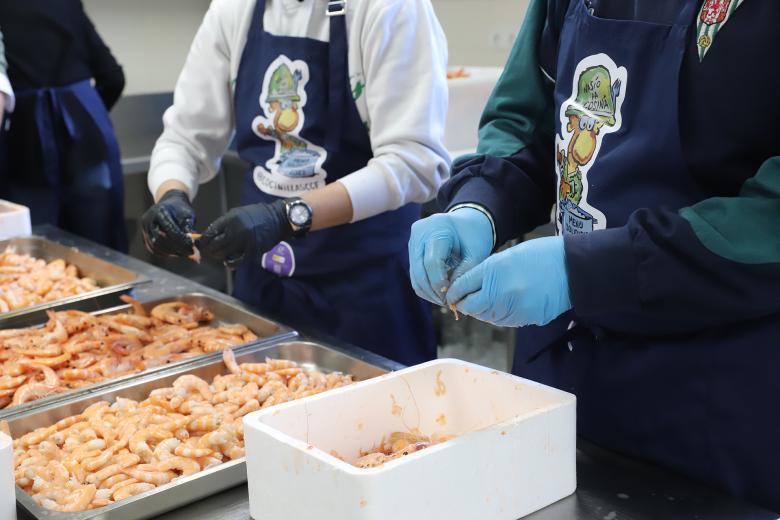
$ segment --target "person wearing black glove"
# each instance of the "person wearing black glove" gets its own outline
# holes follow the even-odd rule
[[[287,216],[287,203],[296,202],[292,200],[287,202],[281,200],[268,204],[255,204],[233,209],[210,225],[202,237],[199,244],[202,252],[222,262],[233,271],[246,260],[260,263],[261,257],[251,259],[252,255],[263,254],[277,244],[294,237],[295,233]]]
[[[146,211],[142,218],[142,227],[144,243],[151,253],[161,256],[188,256],[193,254],[194,243],[191,235],[193,231],[195,222],[195,212],[186,193],[181,190],[173,189],[166,192],[158,202]]]
[[[234,296],[267,315],[295,328],[321,332],[410,366],[436,357],[436,345],[430,305],[418,298],[410,286],[407,246],[411,224],[420,217],[420,204],[432,199],[448,174],[449,157],[442,140],[447,109],[446,42],[429,0],[403,0],[403,9],[388,9],[386,0],[346,2],[239,0],[211,3],[177,83],[174,102],[164,116],[165,129],[152,154],[148,184],[157,201],[168,200],[169,190],[182,190],[192,201],[200,185],[218,175],[220,158],[231,144],[249,166],[241,190],[241,204],[211,224],[196,242],[200,252],[234,269]],[[172,228],[170,211],[156,210],[149,226],[165,236],[154,239],[164,253],[190,254],[185,226]],[[396,35],[388,44],[385,34]],[[417,50],[410,59],[409,47]]]

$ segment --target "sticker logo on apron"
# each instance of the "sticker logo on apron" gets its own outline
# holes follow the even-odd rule
[[[256,117],[251,126],[256,135],[263,139],[275,142],[275,152],[273,157],[266,162],[265,167],[257,166],[254,171],[254,180],[259,189],[268,194],[283,197],[287,197],[316,189],[325,186],[326,172],[322,167],[328,155],[325,149],[302,138],[299,134],[304,125],[307,97],[305,88],[310,78],[309,68],[306,62],[300,60],[292,61],[285,55],[281,55],[268,66],[265,74],[260,102],[264,115]]]
[[[702,6],[697,25],[697,43],[699,58],[702,61],[711,47],[719,31],[727,22],[738,7],[742,4],[744,0],[706,0]]]
[[[560,106],[561,133],[556,138],[556,166],[558,181],[558,204],[556,210],[556,226],[559,234],[580,234],[606,228],[607,224],[604,214],[588,203],[589,185],[589,176],[598,175],[595,171],[591,174],[591,169],[596,165],[601,144],[607,134],[617,132],[622,124],[621,110],[628,78],[626,67],[617,66],[607,54],[596,54],[583,59],[575,70],[571,97]]]
[[[295,271],[296,265],[294,251],[288,242],[281,242],[272,249],[263,255],[261,262],[262,267],[266,270],[272,272],[278,276],[283,277],[292,277]]]

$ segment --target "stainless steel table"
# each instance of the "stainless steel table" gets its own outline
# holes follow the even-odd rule
[[[529,520],[780,520],[780,515],[737,500],[662,469],[620,456],[582,441],[578,453],[578,489],[575,494],[526,518]],[[35,233],[71,246],[142,273],[156,281],[135,291],[137,298],[145,300],[159,298],[185,292],[219,293],[174,274],[121,254],[93,244],[51,227],[37,227]],[[249,516],[247,488],[242,485],[158,517],[170,520],[248,520]],[[318,518],[327,518],[326,512],[312,511]]]

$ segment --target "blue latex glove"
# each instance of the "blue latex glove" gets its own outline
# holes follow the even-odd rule
[[[411,279],[414,290],[420,297],[439,305],[444,305],[446,292],[451,282],[477,265],[489,256],[494,246],[492,225],[488,217],[478,210],[466,207],[444,214],[437,214],[417,222],[412,227],[409,245]]]
[[[446,295],[448,304],[454,303],[459,311],[483,321],[502,326],[517,327],[531,325],[546,325],[568,310],[572,308],[565,262],[564,242],[562,237],[546,237],[525,242],[492,256],[454,281]]]

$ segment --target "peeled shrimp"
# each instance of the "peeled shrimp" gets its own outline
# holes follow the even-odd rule
[[[159,471],[156,466],[152,464],[147,464],[124,470],[124,473],[140,482],[150,483],[159,486],[166,484],[176,477],[175,473],[171,471]]]
[[[94,498],[97,490],[94,485],[87,485],[76,490],[71,493],[71,499],[55,510],[62,512],[71,512],[84,511]]]
[[[207,382],[200,378],[191,374],[187,374],[178,378],[173,384],[174,389],[186,395],[193,392],[199,393],[203,398],[208,400],[212,398],[212,393]]]
[[[199,464],[194,460],[184,457],[176,456],[161,462],[157,466],[158,470],[165,471],[175,470],[181,472],[184,477],[199,472],[201,469]]]
[[[224,349],[223,352],[223,361],[227,368],[234,374],[241,374],[242,370],[239,366],[236,361],[235,355],[232,349]]]
[[[154,484],[141,482],[130,484],[118,489],[113,493],[112,497],[114,501],[120,501],[128,498],[151,490],[156,487]]]
[[[95,402],[75,416],[62,419],[51,426],[30,432],[14,442],[15,469],[14,474],[17,484],[40,504],[49,509],[102,507],[216,465],[245,456],[242,416],[249,412],[351,382],[351,378],[338,373],[326,375],[304,369],[284,360],[268,361],[265,365],[269,368],[261,388],[256,381],[245,381],[243,376],[250,373],[237,366],[231,352],[224,354],[229,374],[215,377],[211,384],[190,374],[177,378],[171,387],[152,390],[146,400],[139,402],[119,396],[112,405],[106,401]],[[23,363],[19,370],[31,370],[31,363]],[[51,369],[37,367],[46,377]],[[50,491],[54,485],[69,492]],[[33,377],[28,372],[14,377]]]

